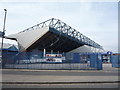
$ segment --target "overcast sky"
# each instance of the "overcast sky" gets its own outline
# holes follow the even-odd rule
[[[35,2],[31,0],[31,2],[0,2],[0,31],[2,31],[3,26],[4,10],[2,9],[6,8],[8,12],[7,12],[6,31],[6,35],[13,34],[19,32],[28,28],[39,23],[51,18],[56,18],[61,20],[75,29],[79,31],[86,36],[90,38],[101,45],[102,45],[105,50],[114,51],[112,52],[117,52],[118,48],[118,3],[116,2]],[[5,40],[6,43],[13,43],[17,44],[14,42],[9,40]]]

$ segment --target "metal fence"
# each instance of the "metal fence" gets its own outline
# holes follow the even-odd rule
[[[3,68],[7,68],[24,69],[31,69],[48,70],[101,70],[102,68],[102,63],[101,54],[97,53],[70,53],[66,53],[46,52],[45,56],[43,52],[34,51],[36,52],[12,52],[6,51],[4,52],[3,53],[3,61],[2,59]]]

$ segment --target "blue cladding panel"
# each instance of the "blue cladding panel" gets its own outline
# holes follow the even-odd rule
[[[96,61],[96,56],[93,54],[91,54],[90,57],[90,67],[93,67],[94,69]]]
[[[97,64],[97,68],[98,70],[102,70],[102,58],[101,54],[97,54],[97,59],[98,57]]]
[[[95,68],[99,69],[97,70],[102,70],[102,61],[101,54],[91,54],[90,57],[90,67]]]
[[[15,58],[13,57],[19,52],[10,52],[6,50],[7,51],[3,51],[2,56],[3,64],[6,63],[14,63],[15,62]]]
[[[79,53],[74,53],[73,56],[73,58],[72,62],[75,63],[80,63],[80,57]]]
[[[112,55],[111,58],[112,63],[112,67],[120,67],[120,55]]]
[[[112,63],[112,57],[110,55],[110,63]]]

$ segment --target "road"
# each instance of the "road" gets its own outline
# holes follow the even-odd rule
[[[9,84],[5,84],[4,83],[3,88],[118,88],[118,84],[116,83],[96,83],[92,84],[94,83],[90,84],[86,83],[87,84],[22,84],[24,85],[18,84],[11,84],[13,85]]]
[[[118,87],[118,83],[116,83],[116,81],[118,82],[118,70],[117,68],[107,67],[108,68],[104,68],[104,70],[34,70],[16,69],[3,69],[2,72],[2,76],[3,88],[116,88]]]
[[[4,79],[4,75],[27,75],[28,76],[33,75],[37,76],[41,76],[45,75],[43,76],[47,75],[52,76],[57,76],[55,75],[60,76],[118,76],[118,72],[114,70],[115,71],[103,71],[91,70],[87,70],[83,71],[85,70],[79,70],[81,71],[77,70],[76,71],[74,70],[47,70],[33,71],[35,70],[31,71],[27,70],[29,71],[22,70],[24,71],[19,70],[21,71],[17,70],[4,70],[2,71],[3,77]]]

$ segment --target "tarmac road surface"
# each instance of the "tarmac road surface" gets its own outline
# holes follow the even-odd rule
[[[16,69],[3,69],[2,72],[2,84],[3,88],[117,88],[118,86],[118,82],[120,82],[118,79],[118,72],[120,69],[109,67],[107,65],[107,68],[105,68],[102,70],[34,70]]]
[[[85,84],[22,84],[24,85],[18,84],[11,84],[13,85],[9,84],[5,84],[4,83],[3,88],[118,88],[118,84],[116,83],[93,83],[95,84],[91,83],[93,84],[87,83]]]

